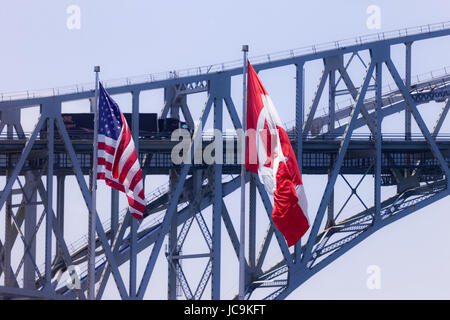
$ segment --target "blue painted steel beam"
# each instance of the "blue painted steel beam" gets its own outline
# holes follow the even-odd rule
[[[220,287],[221,289],[221,281],[220,277],[221,273],[221,234],[222,204],[222,164],[215,163],[214,168],[214,198],[212,220],[212,261],[211,298],[214,300],[219,300],[221,296]],[[219,97],[215,99],[214,108],[214,129],[223,132],[223,100],[221,94]],[[216,137],[214,141],[215,147],[215,155],[218,156],[218,148],[223,145],[222,141],[216,141]]]
[[[442,154],[436,144],[417,108],[401,78],[391,59],[390,58],[385,62],[393,78],[404,98],[407,106],[411,112],[419,127],[419,128],[429,144],[435,156],[438,160],[448,180],[449,185],[450,183],[450,170]]]
[[[43,201],[44,206],[47,213],[48,214],[52,215],[52,225],[53,231],[55,235],[56,243],[57,247],[60,249],[62,258],[63,258],[66,267],[69,266],[73,266],[74,264],[67,246],[65,242],[62,228],[57,221],[56,216],[52,208],[48,206],[49,202],[47,198],[48,191],[45,188],[42,179],[38,179],[37,188],[40,196]],[[81,299],[86,299],[83,290],[76,290],[75,294]]]
[[[303,126],[303,130],[302,131],[303,135],[304,135],[308,134],[311,129],[312,122],[315,116],[316,111],[321,97],[323,92],[324,87],[329,74],[329,70],[327,66],[325,66],[322,75],[315,93],[314,96],[312,104],[306,117],[306,120]]]
[[[408,90],[410,90],[411,86],[411,74],[412,46],[412,42],[408,42],[406,43],[405,44],[405,85]],[[412,131],[411,122],[411,114],[410,110],[406,109],[405,110],[405,139],[407,140],[411,139],[411,129]]]
[[[303,129],[305,106],[305,70],[303,64],[296,64],[296,109],[295,116],[296,114],[295,123],[295,134],[297,143],[296,150],[297,162],[301,173],[303,173],[302,161],[303,159]],[[294,262],[296,263],[300,262],[301,254],[301,243],[302,243],[301,239],[296,243],[294,248],[295,256]]]
[[[113,241],[112,242],[111,246],[115,261],[117,261],[117,264],[120,265],[118,259],[120,252],[119,250],[126,230],[130,225],[132,217],[127,213]],[[101,266],[96,269],[98,270],[102,270],[101,276],[97,276],[99,280],[99,284],[96,295],[96,300],[98,300],[102,297],[111,272],[111,268],[110,264],[107,259],[106,265],[103,269]],[[80,281],[82,287],[86,287],[87,284],[86,281]]]
[[[273,222],[272,217],[273,206],[267,193],[258,176],[256,180],[256,185],[266,211],[268,218],[270,222],[273,227],[276,238],[282,254],[286,260],[288,265],[293,265],[293,260],[290,255],[287,245],[286,241],[280,231],[276,227]]]
[[[429,31],[425,28],[422,33],[411,35],[399,35],[399,37],[389,39],[372,41],[353,45],[349,45],[305,54],[282,59],[259,63],[255,63],[254,67],[256,71],[275,68],[289,65],[302,64],[307,61],[321,59],[332,56],[336,56],[359,51],[367,50],[377,45],[389,46],[429,39],[448,36],[450,35],[450,28],[446,28],[441,30]],[[131,84],[108,88],[109,94],[118,94],[129,93],[135,91],[143,91],[167,87],[190,82],[207,81],[211,79],[220,72],[214,72],[197,75],[167,79],[159,81]],[[12,107],[22,107],[33,106],[43,104],[55,99],[61,102],[66,101],[70,101],[90,98],[94,96],[94,90],[90,90],[82,92],[57,95],[48,97],[24,99],[5,101],[0,102],[0,109]],[[242,68],[239,67],[221,71],[219,75],[229,77],[242,74]],[[359,39],[356,36],[355,40]]]
[[[39,132],[40,132],[46,118],[41,116],[39,119],[33,132],[29,139],[27,139],[26,143],[19,160],[14,169],[6,184],[0,197],[0,210],[4,204],[12,189],[12,187],[19,174],[20,173],[31,150]]]
[[[447,99],[438,118],[437,122],[434,128],[433,129],[432,134],[433,138],[436,138],[437,137],[446,117],[448,112],[450,108],[450,98],[447,98]]]
[[[48,141],[47,145],[48,151],[48,156],[47,163],[48,161],[47,182],[47,204],[45,238],[45,278],[46,282],[44,290],[53,290],[51,287],[51,281],[52,245],[52,229],[53,223],[52,219],[53,201],[53,178],[54,156],[54,119],[50,117],[51,118],[47,118],[47,125]]]
[[[339,250],[328,256],[314,266],[312,269],[296,268],[291,271],[291,275],[289,285],[286,291],[286,295],[290,294],[308,279],[334,261],[377,231],[386,226],[402,218],[427,206],[449,195],[449,191],[445,190],[425,200],[407,208],[391,217],[381,220],[376,224],[366,230],[353,240],[343,245]]]
[[[67,300],[73,298],[69,298],[62,296],[58,295],[53,292],[33,290],[27,289],[10,287],[0,286],[0,297],[19,298],[27,298],[44,299]]]
[[[145,268],[139,287],[137,294],[137,299],[143,299],[146,290],[159,252],[173,216],[174,215],[178,204],[178,200],[180,196],[188,173],[193,162],[194,155],[196,146],[193,142],[190,147],[190,152],[185,156],[183,164],[174,190],[162,224],[158,239],[155,243]],[[197,137],[201,135],[201,130],[205,124],[209,114],[214,98],[210,95],[201,114],[200,120],[194,132],[193,141],[197,141]]]
[[[83,176],[79,163],[62,119],[61,116],[55,118],[57,126],[58,126],[59,132],[62,137],[67,151],[71,160],[73,166],[73,170],[76,176],[77,180],[79,186],[86,204],[87,208],[91,208],[91,196]],[[118,269],[118,267],[115,261],[109,245],[108,240],[104,232],[100,219],[98,215],[96,215],[96,230],[101,242],[104,249],[105,254],[111,265],[112,270],[115,281],[120,294],[123,300],[128,298],[128,297],[123,280]]]
[[[378,223],[381,213],[381,183],[382,151],[382,121],[383,117],[382,112],[382,62],[377,62],[375,71],[376,75],[376,125],[375,148],[376,155],[375,158],[375,165],[374,186],[374,206],[375,210],[374,215],[374,219],[375,223]]]
[[[137,231],[140,223],[136,219],[132,218],[131,221],[130,235],[131,235],[130,251],[129,286],[129,295],[132,300],[136,296],[137,274]],[[139,110],[139,105],[140,91],[132,91],[132,135],[137,154],[139,154],[139,117],[140,113]],[[129,212],[126,214],[130,214]]]
[[[335,182],[343,162],[350,140],[351,135],[353,131],[353,124],[358,116],[362,104],[374,69],[374,65],[371,61],[366,73],[363,84],[360,89],[351,117],[351,119],[344,135],[344,139],[341,143],[340,151],[335,163],[333,171],[329,179],[317,213],[313,224],[310,230],[310,234],[302,260],[302,264],[306,266],[306,262],[310,259],[315,238],[317,234],[323,218],[323,215],[328,204],[333,190]]]

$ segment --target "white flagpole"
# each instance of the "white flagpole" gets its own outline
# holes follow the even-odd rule
[[[94,67],[95,77],[95,96],[93,104],[94,120],[93,162],[92,173],[92,184],[91,182],[92,190],[92,199],[88,226],[89,230],[88,237],[88,300],[95,300],[95,261],[96,239],[96,200],[97,178],[97,167],[98,145],[98,109],[99,87],[99,75],[100,69],[99,65]]]
[[[247,105],[247,61],[248,45],[243,45],[242,48],[244,58],[243,61],[243,95],[242,118],[242,123],[243,135],[241,139],[242,146],[241,155],[241,159],[244,159],[243,163],[241,165],[241,203],[240,226],[239,270],[239,300],[244,300],[245,296],[245,274],[246,270],[245,249],[245,172],[246,174],[245,165],[245,158],[246,146],[245,147],[246,137],[245,133],[246,131]]]

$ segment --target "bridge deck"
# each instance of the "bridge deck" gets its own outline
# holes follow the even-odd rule
[[[406,168],[415,169],[419,164],[424,174],[441,174],[438,162],[434,157],[426,141],[422,139],[404,140],[386,138],[382,143],[383,153],[382,172],[388,174],[392,168],[402,169]],[[326,174],[333,166],[333,159],[339,150],[340,139],[325,139],[315,140],[304,139],[303,144],[303,174]],[[177,143],[168,139],[156,140],[141,139],[139,143],[140,147],[140,158],[144,174],[168,174],[169,170],[180,168],[171,161],[171,150]],[[362,174],[369,173],[373,170],[374,152],[374,142],[371,138],[351,140],[342,169],[342,173],[353,174]],[[13,168],[18,160],[24,147],[26,140],[13,139],[11,140],[0,140],[0,175],[6,175],[8,168]],[[43,138],[35,143],[24,170],[41,170],[47,161],[47,141]],[[92,167],[92,140],[73,140],[73,145],[84,174],[88,175]],[[63,141],[55,141],[55,174],[73,175],[72,165],[64,147]],[[238,153],[237,140],[233,140],[234,148],[227,151],[224,144],[224,160],[223,170],[224,174],[240,174],[240,166],[237,160]],[[450,138],[437,139],[438,145],[450,166]],[[233,163],[227,163],[226,158],[232,153]],[[292,138],[292,144],[296,146],[296,140]],[[204,140],[204,146],[211,142]],[[207,166],[204,164],[195,166]]]

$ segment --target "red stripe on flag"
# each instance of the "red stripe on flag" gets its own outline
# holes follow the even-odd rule
[[[117,182],[107,178],[106,177],[105,181],[107,185],[113,188],[122,192],[126,192],[124,186],[118,183]]]
[[[131,135],[125,119],[123,115],[121,114],[123,126],[122,129],[122,134],[121,139],[117,148],[113,164],[112,173],[112,177],[116,179],[118,179],[119,175],[119,163],[123,155],[123,154],[131,139]]]
[[[99,142],[98,144],[98,148],[99,150],[103,150],[109,154],[112,155],[116,154],[115,153],[115,148],[110,146],[111,145],[108,145],[103,142]]]
[[[144,219],[143,218],[143,215],[135,213],[136,212],[133,212],[131,213],[134,218],[140,220]]]
[[[125,180],[130,170],[137,160],[137,155],[135,149],[134,149],[131,155],[126,161],[120,173],[119,179],[118,179],[120,183],[124,183]]]
[[[128,200],[130,207],[131,207],[142,213],[145,212],[146,206],[141,203],[137,201],[131,197],[127,195]]]
[[[108,162],[105,158],[99,157],[98,158],[98,165],[104,165],[107,170],[111,171],[112,167],[112,163]]]
[[[142,180],[142,171],[140,170],[138,170],[134,176],[130,184],[130,185],[129,189],[133,191],[134,191],[135,187],[136,186],[138,182]]]
[[[122,192],[125,192],[125,190],[124,186],[106,177],[105,172],[101,172],[97,174],[97,179],[105,180],[105,183],[109,186],[113,188]]]

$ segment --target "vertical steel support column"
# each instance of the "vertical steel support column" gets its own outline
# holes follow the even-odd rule
[[[411,64],[412,56],[411,52],[412,42],[406,42],[405,45],[405,85],[409,93],[411,86]],[[405,140],[411,140],[412,122],[412,114],[409,108],[405,107]],[[408,178],[412,172],[410,170],[406,168],[403,173],[405,178]],[[408,155],[406,159],[408,163],[412,160]]]
[[[91,97],[93,98],[89,98],[90,106],[90,111],[91,113],[95,113],[95,98]]]
[[[12,210],[12,198],[11,191],[6,199],[5,208],[5,237],[4,246],[3,261],[4,281],[4,285],[7,287],[13,286],[12,272],[11,265],[11,253],[13,245],[12,232],[13,231],[12,226],[12,216],[11,218]],[[8,182],[11,178],[10,170],[8,169],[6,176]],[[8,192],[5,187],[4,192]],[[12,163],[9,161],[9,165]]]
[[[65,175],[58,175],[57,178],[57,202],[56,207],[57,205],[56,212],[57,216],[56,218],[58,227],[61,233],[62,237],[64,237],[64,213],[65,181]],[[59,245],[56,247],[57,251],[57,257],[61,258],[62,259],[63,258],[63,254],[62,250]]]
[[[53,222],[52,220],[53,216],[52,212],[53,204],[53,181],[54,159],[54,118],[50,117],[47,120],[47,124],[48,140],[47,144],[48,152],[48,160],[47,183],[47,207],[46,218],[45,241],[45,275],[46,287],[50,288],[51,284],[51,274],[52,252],[52,226]]]
[[[7,138],[9,139],[13,139],[14,132],[14,128],[13,124],[8,123],[7,126]]]
[[[215,133],[215,158],[216,156],[214,167],[214,198],[212,224],[212,269],[211,296],[212,300],[220,300],[220,289],[221,285],[220,276],[220,266],[221,262],[220,258],[221,254],[221,227],[222,205],[222,174],[223,152],[218,152],[218,148],[223,148],[223,141]],[[222,133],[223,127],[223,94],[214,99],[214,129]],[[214,87],[214,90],[223,90],[223,87],[221,88]]]
[[[111,228],[110,241],[112,246],[112,244],[115,236],[118,230],[119,226],[119,191],[115,189],[111,188],[111,214],[110,212]]]
[[[4,264],[4,273],[5,281],[4,279],[5,286],[13,286],[13,276],[11,266],[11,256],[13,244],[12,234],[13,230],[12,223],[12,219],[11,215],[13,214],[12,209],[12,191],[8,196],[6,202],[5,213],[5,227]],[[7,122],[7,139],[13,139],[13,125]],[[11,175],[8,169],[7,181],[11,179]],[[4,192],[8,192],[5,187]],[[9,161],[9,162],[11,166],[11,161]],[[11,185],[11,190],[13,187]]]
[[[334,226],[335,223],[334,218],[334,188],[331,193],[329,202],[327,208],[327,219],[326,228],[328,228]],[[331,178],[332,170],[328,170],[328,179],[330,179]],[[332,154],[329,160],[334,161],[334,157]]]
[[[172,256],[180,254],[176,248],[177,244],[177,215],[175,214],[170,224],[168,234],[168,245],[167,247],[168,259],[173,259]],[[168,300],[177,300],[177,278],[176,269],[172,267],[176,264],[168,260]],[[171,191],[173,191],[177,183],[177,175],[174,170],[170,170],[169,175],[169,186]],[[195,175],[195,173],[192,174]]]
[[[329,115],[328,122],[328,132],[330,139],[334,139],[335,119],[335,95],[336,81],[335,79],[336,69],[330,67],[329,78],[329,109],[328,111]],[[333,188],[330,198],[327,209],[327,221],[326,228],[334,226],[334,190]],[[328,179],[330,179],[332,170],[328,170]],[[332,155],[331,157],[332,162],[334,157]]]
[[[297,148],[296,153],[298,165],[301,173],[303,172],[302,167],[303,159],[303,133],[302,131],[304,119],[304,102],[305,74],[304,63],[296,64],[296,134]],[[294,259],[295,263],[300,262],[301,254],[301,238],[294,248],[295,255]]]
[[[25,289],[30,289],[34,290],[36,288],[35,284],[36,276],[33,260],[29,256],[36,257],[36,240],[34,234],[36,226],[37,216],[37,206],[33,203],[36,203],[37,199],[37,193],[34,184],[35,179],[33,173],[29,172],[25,174],[25,185],[34,185],[30,188],[25,187],[25,192],[28,198],[29,202],[24,209],[25,210],[24,233],[25,240],[28,246],[29,246],[28,250],[29,254],[24,253],[24,263],[23,284]]]
[[[412,56],[411,52],[412,42],[406,42],[405,45],[406,52],[405,57],[405,85],[408,90],[410,90],[411,86],[411,62]],[[407,108],[405,108],[405,140],[411,140],[411,125],[412,115],[411,111]]]
[[[335,93],[336,83],[335,79],[336,71],[335,69],[331,69],[329,73],[329,103],[328,110],[329,114],[328,131],[330,135],[332,139],[333,137],[335,126]]]
[[[376,153],[375,162],[375,174],[374,197],[374,206],[375,210],[374,215],[374,219],[375,223],[378,223],[380,217],[381,207],[381,165],[382,149],[381,151],[382,143],[382,78],[382,63],[377,61],[376,66],[376,107],[376,133],[375,142],[376,144],[375,149]]]
[[[132,217],[131,222],[131,234],[130,257],[130,264],[129,287],[129,295],[132,300],[136,297],[137,278],[136,276],[137,270],[137,235],[138,223],[136,219]],[[137,154],[139,161],[139,103],[140,91],[132,91],[132,135],[134,142]]]
[[[169,226],[168,237],[168,258],[171,260],[173,255],[179,255],[178,248],[176,248],[178,235],[177,230],[177,215],[176,211]],[[179,108],[175,107],[175,96],[176,92],[175,87],[168,87],[164,89],[165,108],[164,110],[166,114],[170,112],[170,117],[177,119],[180,119]],[[177,263],[171,263],[169,260],[168,267],[168,300],[177,300],[177,274],[176,269],[171,267]],[[176,171],[170,170],[169,174],[169,178],[170,190],[174,190],[178,180]]]
[[[306,247],[305,252],[302,257],[302,263],[306,266],[312,255],[312,250],[315,243],[317,234],[323,218],[325,211],[330,199],[335,183],[343,162],[350,140],[354,127],[355,122],[358,116],[366,94],[374,68],[373,62],[371,61],[367,69],[362,85],[359,90],[358,94],[348,125],[344,134],[344,137],[340,144],[340,148],[330,179],[329,179],[323,195],[313,224],[310,230],[310,233]]]
[[[296,114],[295,112],[296,118],[296,132],[297,148],[296,153],[298,165],[302,172],[302,156],[303,146],[302,131],[304,119],[304,85],[305,87],[304,78],[305,74],[304,73],[304,64],[296,64]]]

